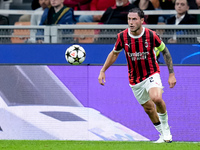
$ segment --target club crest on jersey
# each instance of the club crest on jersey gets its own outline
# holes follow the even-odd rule
[[[148,47],[148,43],[145,39],[145,43],[144,44],[146,48]]]

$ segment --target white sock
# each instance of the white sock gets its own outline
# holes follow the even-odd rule
[[[154,126],[156,129],[160,134],[160,135],[164,134],[162,132],[162,128],[161,124],[157,125],[154,125]]]
[[[164,114],[158,113],[159,118],[160,122],[164,124],[167,123],[168,125],[168,117],[167,110]]]
[[[158,113],[159,119],[161,123],[163,135],[166,136],[170,136],[171,134],[168,123],[168,115],[166,110],[166,113],[162,114]]]
[[[158,113],[159,119],[163,127],[167,128],[168,126],[169,128],[168,121],[168,117],[167,110],[164,114]]]

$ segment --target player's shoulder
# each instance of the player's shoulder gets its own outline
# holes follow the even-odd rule
[[[155,34],[156,32],[150,29],[145,27],[145,31],[147,32],[151,32],[151,33]]]
[[[148,28],[145,28],[145,31],[148,32],[152,33],[154,37],[157,36],[160,38],[161,38],[159,34],[155,31]]]

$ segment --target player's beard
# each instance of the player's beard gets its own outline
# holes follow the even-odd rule
[[[142,27],[141,26],[137,27],[135,30],[131,30],[131,32],[135,33]]]

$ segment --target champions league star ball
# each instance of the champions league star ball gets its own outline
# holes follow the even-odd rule
[[[73,45],[71,46],[67,49],[65,53],[65,57],[68,62],[73,65],[78,65],[82,63],[85,59],[86,57],[86,53],[84,49],[84,48],[79,45]]]

